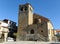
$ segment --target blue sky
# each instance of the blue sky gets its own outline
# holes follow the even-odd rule
[[[18,23],[18,12],[19,4],[23,4],[27,2],[28,2],[32,5],[34,9],[34,13],[37,13],[50,19],[55,29],[60,29],[60,19],[59,21],[60,17],[60,0],[0,0],[0,20],[7,19],[14,21],[17,23]]]

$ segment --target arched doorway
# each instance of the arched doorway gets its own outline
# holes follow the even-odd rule
[[[32,29],[30,32],[30,34],[34,34],[34,30]]]

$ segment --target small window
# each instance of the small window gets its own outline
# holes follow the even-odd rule
[[[34,34],[34,30],[32,29],[30,32],[30,34]]]
[[[40,31],[43,32],[43,30]]]
[[[20,10],[23,11],[23,7],[21,7]]]
[[[25,12],[27,9],[28,8],[25,8]]]
[[[27,8],[25,5],[25,10],[26,12]]]

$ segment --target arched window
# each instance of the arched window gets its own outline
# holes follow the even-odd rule
[[[25,6],[24,8],[26,12],[28,8]]]
[[[30,34],[34,34],[34,30],[32,29],[30,32]]]
[[[22,8],[21,6],[20,11],[23,11],[23,7]]]

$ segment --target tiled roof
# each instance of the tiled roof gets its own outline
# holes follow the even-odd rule
[[[56,32],[60,32],[60,30],[55,30]]]
[[[34,16],[32,17],[39,19],[39,18],[44,22],[51,21],[49,19],[38,14],[34,13]]]

